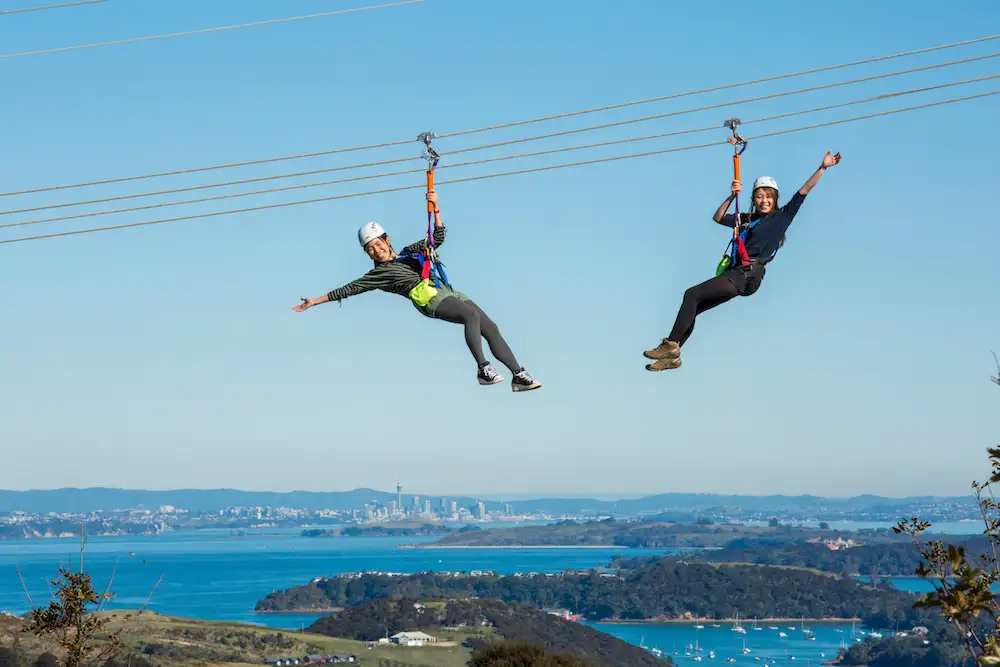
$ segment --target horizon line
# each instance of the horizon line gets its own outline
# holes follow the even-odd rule
[[[966,498],[966,495],[950,495],[926,494],[899,496],[890,496],[873,493],[863,493],[847,496],[827,496],[804,493],[795,494],[777,493],[735,493],[675,491],[617,494],[611,493],[568,495],[544,493],[521,492],[508,495],[492,492],[484,494],[456,493],[450,494],[411,492],[401,494],[407,496],[425,496],[429,498],[476,498],[498,502],[517,502],[551,500],[577,501],[590,500],[605,502],[630,501],[668,495],[713,496],[722,497],[766,498],[812,498],[824,500],[849,500],[866,497],[894,500],[908,500],[916,498],[932,498],[943,499]],[[246,489],[226,487],[194,488],[196,487],[157,489],[96,486],[84,487],[66,487],[19,489],[0,489],[0,493],[48,493],[74,491],[110,491],[152,493],[209,492],[253,493],[287,495],[296,494],[344,494],[368,491],[392,495],[396,494],[395,490],[383,490],[362,486],[349,489],[320,491],[301,489],[283,491]]]

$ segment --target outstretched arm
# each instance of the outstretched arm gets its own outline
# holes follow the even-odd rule
[[[741,182],[737,180],[734,180],[731,185],[731,194],[719,207],[713,215],[713,221],[720,224],[727,224],[723,221],[726,219],[726,213],[732,203],[742,188]],[[726,225],[730,227],[735,225]]]
[[[841,161],[841,155],[839,152],[832,156],[829,150],[824,157],[820,167],[815,171],[800,189],[799,192],[802,196],[808,195],[811,190],[819,181],[826,169],[837,164]]]
[[[300,298],[303,303],[292,308],[298,312],[303,312],[311,307],[332,301],[337,301],[385,286],[392,282],[383,278],[382,272],[376,267],[360,278],[317,298]]]

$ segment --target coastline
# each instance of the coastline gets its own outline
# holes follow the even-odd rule
[[[639,619],[608,619],[589,621],[597,624],[620,625],[679,625],[718,624],[735,625],[741,619],[731,618],[707,618],[661,618]],[[769,623],[773,624],[810,623],[825,623],[829,624],[861,622],[861,618],[813,618],[770,617],[753,619],[758,625]],[[310,615],[328,614],[340,612],[343,608],[324,608],[322,609],[264,610],[250,610],[256,614],[301,614]],[[746,623],[747,619],[743,617],[742,621]]]
[[[735,618],[714,619],[710,618],[693,618],[691,619],[620,619],[591,621],[597,624],[622,625],[651,625],[684,624],[691,625],[716,623],[721,624],[733,625],[738,622]],[[757,625],[768,623],[783,623],[787,624],[794,623],[800,624],[805,623],[842,623],[861,622],[861,618],[756,618]],[[743,617],[742,621],[746,623],[747,619]],[[747,629],[747,624],[742,626]]]
[[[484,545],[401,545],[396,548],[435,549],[607,549],[616,549],[625,551],[633,549],[631,547],[612,545],[498,545],[494,546]]]
[[[311,615],[330,614],[342,611],[342,608],[321,608],[323,609],[275,610],[259,610],[253,609],[249,612],[256,614],[298,614]]]

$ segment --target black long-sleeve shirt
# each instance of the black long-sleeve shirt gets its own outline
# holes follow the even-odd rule
[[[333,290],[327,294],[329,301],[337,301],[369,291],[377,289],[405,296],[421,281],[422,266],[417,258],[407,258],[396,261],[391,261],[378,264],[363,276],[343,286]],[[423,252],[426,248],[426,238],[403,248],[402,254],[409,252]],[[446,231],[444,227],[434,227],[434,244],[439,247],[445,241]]]
[[[805,200],[806,196],[797,191],[784,206],[761,218],[753,228],[747,231],[745,242],[748,255],[753,258],[759,257],[767,259],[778,249],[782,237],[789,227],[802,204]],[[719,223],[732,228],[735,224],[735,216],[729,212]],[[740,213],[741,224],[749,224],[752,220],[748,213]]]

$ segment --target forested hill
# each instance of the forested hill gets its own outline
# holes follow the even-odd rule
[[[673,660],[661,660],[640,648],[584,625],[567,621],[531,608],[519,607],[494,600],[447,601],[442,604],[417,605],[414,600],[393,600],[381,599],[350,608],[315,622],[307,631],[329,636],[366,641],[372,641],[398,632],[420,630],[433,635],[435,629],[446,627],[491,628],[501,639],[539,645],[552,652],[569,654],[595,667],[618,667],[624,665],[639,667],[669,667]]]
[[[542,608],[566,608],[590,620],[629,619],[734,618],[738,613],[741,618],[866,618],[879,613],[891,619],[906,619],[916,597],[894,589],[877,589],[849,579],[791,568],[697,564],[685,564],[663,560],[644,567],[615,574],[597,572],[523,576],[475,576],[428,573],[398,576],[369,574],[339,576],[272,593],[256,604],[257,611],[292,611],[323,610],[361,604],[376,599],[430,599],[472,597],[495,599]]]
[[[667,558],[683,562],[724,563],[738,563],[789,566],[814,569],[837,574],[870,576],[873,572],[878,576],[912,576],[920,564],[925,562],[919,550],[911,541],[900,543],[879,543],[832,549],[821,543],[798,543],[774,546],[731,546],[720,549],[689,552]],[[646,566],[660,559],[656,556],[634,558],[618,557],[610,563],[613,568],[634,569]],[[986,546],[985,540],[980,537],[957,542],[966,547],[970,554],[977,555],[982,553]]]
[[[737,540],[758,540],[772,544],[781,544],[822,538],[851,537],[851,533],[840,533],[829,530],[783,526],[772,528],[725,524],[683,524],[654,521],[621,521],[607,519],[602,521],[579,522],[565,521],[546,525],[466,531],[449,535],[421,548],[430,548],[463,546],[478,547],[517,546],[615,546],[635,548],[723,547]],[[892,534],[878,536],[878,540],[901,541]]]

